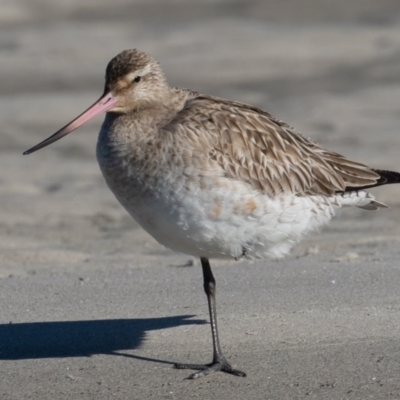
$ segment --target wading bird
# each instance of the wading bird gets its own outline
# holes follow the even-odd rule
[[[387,207],[364,189],[400,181],[400,173],[373,169],[324,148],[298,133],[289,126],[261,109],[184,89],[170,88],[159,65],[151,56],[134,49],[124,51],[111,60],[107,67],[104,93],[90,108],[50,137],[24,153],[29,154],[54,142],[71,132],[101,112],[107,112],[97,141],[97,159],[107,184],[120,203],[141,226],[161,244],[175,251],[199,257],[202,265],[204,286],[208,301],[213,343],[213,361],[206,365],[176,364],[175,368],[188,368],[200,370],[189,377],[197,378],[216,371],[222,371],[239,376],[245,376],[244,372],[233,369],[222,353],[218,335],[215,298],[216,284],[209,262],[210,258],[238,259],[281,258],[306,235],[328,222],[335,213],[335,209],[345,206],[354,206],[369,210]]]

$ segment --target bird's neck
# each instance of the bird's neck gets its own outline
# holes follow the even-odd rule
[[[139,104],[136,108],[125,114],[107,113],[100,132],[99,141],[104,141],[108,145],[117,147],[124,144],[131,144],[135,146],[139,145],[142,140],[148,141],[150,136],[159,134],[162,127],[168,124],[183,108],[188,95],[185,91],[173,89],[170,89],[165,95],[156,102]]]
[[[163,140],[163,132],[162,127],[168,124],[177,114],[183,108],[185,101],[185,96],[177,91],[175,98],[168,102],[159,103],[150,107],[139,108],[127,114],[123,114],[107,113],[100,132],[97,145],[97,157],[101,167],[107,169],[113,169],[118,168],[128,163],[133,169],[138,170],[142,169],[150,155],[154,152],[161,151],[167,151],[165,145],[160,145]]]

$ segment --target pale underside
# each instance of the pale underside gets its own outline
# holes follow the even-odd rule
[[[375,185],[381,176],[369,168],[321,147],[263,111],[249,106],[174,88],[175,96],[182,100],[173,111],[169,110],[154,123],[149,122],[143,132],[145,113],[135,122],[126,123],[131,116],[107,117],[99,136],[97,154],[100,166],[110,188],[124,207],[156,240],[175,251],[208,258],[281,258],[306,234],[317,229],[330,220],[338,207],[353,205],[367,209],[375,209],[384,205],[374,200],[373,196],[361,189]],[[129,134],[120,128],[128,124]]]

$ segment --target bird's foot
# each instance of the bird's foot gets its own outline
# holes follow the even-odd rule
[[[194,379],[202,377],[214,372],[220,371],[228,373],[233,375],[242,377],[246,377],[246,373],[239,370],[233,369],[231,365],[223,358],[215,361],[209,364],[184,364],[178,363],[174,365],[174,368],[179,369],[189,369],[200,370],[190,375],[187,379]]]

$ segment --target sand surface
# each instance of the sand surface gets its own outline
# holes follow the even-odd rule
[[[249,374],[244,380],[221,373],[194,381],[184,380],[189,372],[173,370],[173,362],[209,362],[211,355],[211,336],[199,262],[191,257],[175,254],[156,243],[133,222],[106,187],[95,160],[95,145],[101,117],[59,142],[31,156],[22,156],[22,152],[51,134],[86,108],[102,93],[105,64],[122,49],[136,47],[152,54],[161,62],[171,84],[254,104],[267,110],[331,149],[377,168],[400,170],[400,3],[396,0],[274,1],[92,0],[0,0],[0,300],[0,398],[5,400],[130,399],[400,399],[400,185],[373,190],[391,209],[377,211],[345,210],[330,225],[295,248],[291,256],[280,262],[212,262],[217,281],[220,334],[224,351],[233,364]]]

